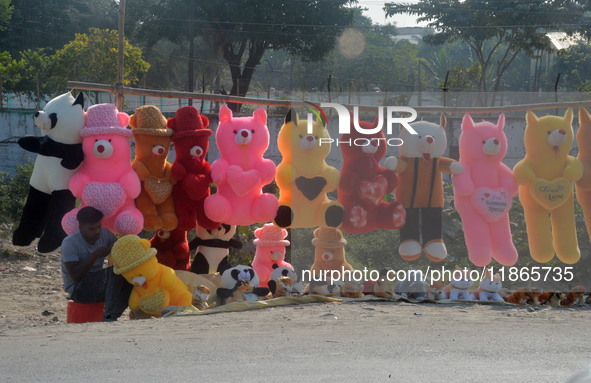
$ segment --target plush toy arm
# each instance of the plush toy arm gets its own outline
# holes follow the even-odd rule
[[[211,166],[211,176],[214,183],[218,186],[225,185],[227,176],[227,171],[229,164],[226,159],[220,158],[215,161]]]
[[[77,168],[82,162],[84,158],[84,152],[83,154],[82,144],[70,145],[71,149],[67,151],[64,158],[62,159],[61,164],[65,169],[73,170]]]
[[[260,172],[261,176],[261,182],[265,185],[270,183],[274,180],[276,171],[276,166],[272,160],[268,159],[263,159],[255,168]]]
[[[164,269],[162,271],[161,282],[161,286],[163,289],[168,291],[173,289],[176,286],[177,280],[174,270],[169,267],[164,266],[160,266]]]
[[[462,164],[455,160],[451,159],[452,158],[441,157],[439,160],[440,171],[444,173],[451,174],[459,174],[463,173],[464,169],[462,165]]]
[[[206,197],[209,189],[211,178],[204,174],[196,174],[188,173],[185,177],[182,182],[183,187],[190,199],[194,201],[198,201]]]
[[[217,296],[224,299],[231,297],[235,290],[236,289],[229,289],[220,287],[220,288],[217,289]]]
[[[297,178],[297,173],[295,169],[290,165],[292,164],[282,162],[278,165],[275,179],[278,186],[280,190],[291,190],[291,180]]]
[[[21,137],[18,141],[18,145],[23,149],[27,151],[35,153],[39,153],[41,146],[41,142],[40,144],[41,137],[33,136],[23,136],[25,137]]]
[[[385,167],[389,170],[395,173],[400,173],[404,172],[407,168],[408,167],[408,163],[403,159],[392,156],[393,157],[388,157],[385,162]]]
[[[576,183],[577,190],[584,191],[586,191],[591,190],[591,163],[587,164],[583,164],[583,174],[582,176]]]
[[[164,178],[165,178],[170,180],[170,184],[173,185],[175,185],[177,181],[173,176],[172,173],[172,164],[168,162],[167,161],[165,165]]]
[[[385,178],[387,179],[388,185],[386,191],[387,194],[392,193],[395,189],[397,185],[397,177],[395,173],[388,169],[381,167],[380,166],[379,174]]]
[[[136,173],[140,181],[143,182],[150,174],[150,173],[146,166],[140,161],[134,161],[132,164],[132,168]]]
[[[70,178],[69,187],[70,190],[75,197],[81,199],[84,187],[90,182],[90,178],[82,171],[78,171]]]
[[[174,246],[174,247],[173,251],[176,256],[177,259],[184,258],[189,251],[189,244],[183,241],[178,243]]]
[[[452,181],[454,190],[460,195],[464,196],[468,196],[474,193],[474,188],[475,190],[474,184],[471,178],[470,168],[468,164],[463,164],[464,171],[460,174],[452,174]]]
[[[130,295],[129,302],[129,308],[133,311],[137,311],[140,309],[139,306],[140,295],[136,289],[133,289]]]
[[[512,196],[516,196],[518,192],[518,185],[514,178],[513,173],[508,166],[502,163],[501,162],[499,172],[500,184],[502,188],[508,191]]]
[[[334,190],[339,186],[340,180],[340,174],[337,169],[331,166],[328,166],[323,169],[321,173],[327,182],[324,189],[325,192],[330,192]]]
[[[141,191],[141,183],[137,175],[134,171],[130,169],[130,170],[120,178],[119,183],[125,190],[127,194],[130,198],[134,199],[138,197]]]
[[[343,166],[342,171],[341,178],[339,186],[340,188],[340,192],[345,195],[350,195],[354,193],[361,184],[361,179],[359,175],[355,172],[347,167]]]
[[[239,240],[232,238],[229,241],[229,247],[231,247],[237,249],[241,249],[243,245]]]
[[[272,294],[275,294],[276,290],[276,285],[277,285],[275,281],[273,280],[269,280],[268,283],[269,290],[270,290]]]
[[[518,185],[528,185],[535,179],[535,175],[531,161],[526,158],[516,164],[513,170],[513,175]]]
[[[201,238],[197,237],[190,241],[188,245],[190,250],[194,250],[201,244],[202,240]]]
[[[562,174],[571,181],[578,181],[582,176],[584,171],[583,164],[576,158],[572,156],[567,156],[567,165]]]
[[[253,289],[253,293],[259,297],[268,295],[270,290],[268,289],[270,288],[260,287],[256,287]]]
[[[180,181],[184,178],[186,174],[186,170],[184,166],[180,163],[175,161],[173,165],[172,166],[171,172],[172,176],[176,181]]]

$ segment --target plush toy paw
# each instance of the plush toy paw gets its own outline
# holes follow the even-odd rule
[[[355,205],[350,210],[348,219],[351,225],[356,228],[362,228],[366,226],[367,224],[367,211],[360,206],[356,205]]]
[[[385,167],[389,170],[394,172],[398,165],[398,160],[396,157],[392,156],[390,157],[388,157],[385,162]]]
[[[328,207],[324,215],[325,217],[325,222],[327,227],[338,228],[342,223],[344,215],[344,210],[340,203]]]
[[[463,173],[463,166],[461,163],[457,162],[453,162],[450,166],[450,170],[452,174],[459,174]]]
[[[155,231],[159,229],[163,226],[163,222],[157,214],[146,214],[144,217],[144,230],[149,231]],[[169,230],[164,230],[167,231],[171,231]]]
[[[264,193],[257,197],[254,201],[252,207],[252,215],[256,222],[269,222],[273,220],[276,216],[278,211],[278,201],[274,195],[268,193]]]
[[[497,248],[493,248],[492,254],[492,258],[494,259],[502,265],[508,267],[512,266],[517,262],[518,258],[518,253],[516,248],[512,245],[513,244]]]
[[[396,230],[402,227],[403,227],[406,221],[406,211],[403,205],[399,203],[396,203],[396,206],[392,214],[392,219]]]
[[[413,261],[419,258],[420,254],[421,254],[422,248],[419,242],[415,240],[406,240],[401,243],[399,247],[399,251],[400,255],[404,260],[409,261]]]
[[[176,228],[178,224],[178,220],[175,214],[171,214],[170,213],[166,214],[162,214],[161,218],[162,222],[161,226],[162,230],[170,232]],[[143,225],[147,226],[146,224]]]
[[[77,211],[80,209],[75,209],[75,210],[65,215],[62,221],[62,226],[65,232],[69,235],[75,233],[79,228],[79,224],[76,217]]]
[[[468,251],[470,261],[477,267],[484,267],[491,263],[492,249],[490,246],[481,246],[479,247],[469,248]]]
[[[276,217],[273,222],[277,226],[281,228],[286,228],[290,227],[292,223],[294,218],[294,214],[290,206],[283,205],[278,208]]]
[[[231,216],[231,206],[228,200],[224,197],[218,194],[215,194],[208,197],[205,201],[204,208],[206,216],[211,220],[215,222],[226,222]]]
[[[436,262],[440,262],[444,260],[447,256],[447,251],[444,242],[440,239],[436,239],[431,241],[430,241],[425,245],[424,250],[425,254],[430,261]]]
[[[140,212],[139,217],[128,213],[122,213],[115,221],[115,227],[118,234],[123,235],[133,234],[136,235],[140,232],[144,226],[143,217]]]

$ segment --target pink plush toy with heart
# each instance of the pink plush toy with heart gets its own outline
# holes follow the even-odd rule
[[[72,234],[78,230],[77,211],[86,206],[91,206],[101,211],[104,215],[101,225],[115,233],[123,235],[140,233],[144,225],[143,215],[135,206],[134,200],[140,195],[141,187],[140,180],[131,165],[131,151],[129,142],[133,135],[131,129],[126,129],[130,118],[126,113],[119,113],[114,104],[99,104],[89,107],[85,115],[86,127],[79,132],[82,138],[84,161],[79,171],[71,177],[69,187],[73,194],[82,201],[80,206],[66,214],[62,221],[62,225],[67,234]]]
[[[205,215],[214,222],[221,222],[231,225],[247,226],[255,223],[272,221],[276,216],[278,208],[278,201],[274,195],[262,192],[262,187],[272,182],[275,175],[276,167],[272,160],[262,158],[269,145],[269,132],[266,125],[267,117],[264,107],[258,108],[251,117],[233,118],[231,110],[224,104],[220,110],[219,123],[216,133],[216,143],[221,157],[212,164],[211,171],[212,178],[217,187],[217,193],[208,197],[205,202]]]
[[[507,139],[504,133],[505,116],[501,114],[496,125],[485,121],[475,124],[470,115],[466,114],[462,122],[462,131],[459,142],[460,162],[464,168],[464,173],[452,175],[455,205],[461,217],[464,234],[470,260],[475,266],[482,267],[488,265],[493,258],[504,266],[511,266],[516,263],[518,254],[512,240],[508,213],[511,206],[512,198],[518,193],[518,186],[510,169],[501,162],[507,152]]]
[[[288,233],[286,229],[282,229],[270,223],[254,231],[257,238],[252,242],[257,246],[255,255],[252,263],[252,267],[256,272],[259,277],[259,287],[267,287],[270,275],[276,267],[292,267],[289,263],[284,260],[286,247],[290,245],[289,241],[285,239]],[[275,263],[277,266],[273,266]]]

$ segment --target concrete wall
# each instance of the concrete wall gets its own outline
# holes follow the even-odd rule
[[[39,130],[34,125],[34,111],[28,110],[6,109],[0,113],[0,170],[6,172],[13,172],[15,164],[22,164],[29,158],[35,158],[35,154],[26,152],[17,145],[17,139],[25,135],[39,135]],[[525,125],[525,118],[506,117],[505,132],[508,138],[509,147],[504,162],[511,168],[526,155],[523,140]],[[277,116],[269,116],[268,123],[271,139],[270,146],[265,157],[271,159],[278,165],[282,158],[276,144],[278,133],[283,124],[283,117]],[[461,117],[449,117],[448,122],[448,148],[445,155],[458,159],[458,142],[461,131]],[[218,123],[218,115],[207,115],[210,120],[210,126],[214,133],[210,138],[210,146],[208,159],[210,163],[219,157],[219,153],[215,144],[215,133]],[[342,162],[340,155],[340,148],[333,144],[331,152],[326,161],[340,170]],[[329,132],[334,139],[338,136],[338,125],[336,116],[329,116]],[[386,156],[398,155],[397,147],[390,147]],[[576,141],[570,154],[577,156],[578,151]],[[576,117],[573,126],[575,133],[578,128],[578,121]],[[438,122],[438,117],[431,117],[424,120]],[[398,129],[396,125],[392,136],[398,137]],[[172,163],[174,159],[174,152],[172,149],[169,159]],[[496,122],[496,117],[486,119]]]

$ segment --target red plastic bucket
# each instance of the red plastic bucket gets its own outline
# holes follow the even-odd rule
[[[67,323],[77,323],[96,322],[100,322],[103,320],[104,310],[104,302],[99,302],[88,304],[77,303],[69,299],[67,309]]]

